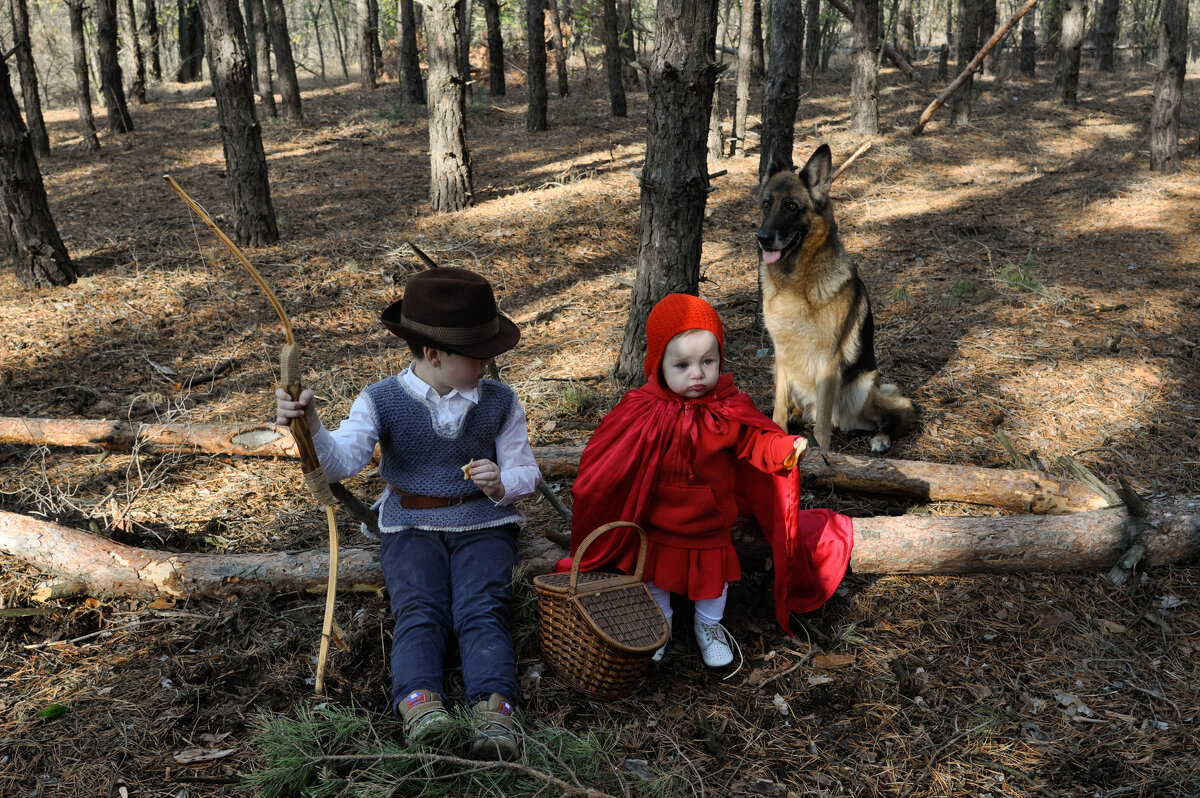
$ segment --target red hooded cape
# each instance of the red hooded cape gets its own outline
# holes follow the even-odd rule
[[[749,397],[736,389],[731,374],[723,374],[712,391],[700,398],[685,400],[662,386],[654,375],[644,387],[629,391],[603,421],[583,451],[573,492],[572,557],[581,541],[598,526],[615,521],[643,522],[653,498],[659,467],[677,425],[684,424],[683,436],[694,440],[700,425],[720,424],[720,418],[758,429],[779,430],[776,424],[756,409]],[[755,517],[773,549],[776,617],[781,627],[790,634],[788,613],[814,611],[830,597],[847,571],[853,538],[851,518],[823,509],[800,510],[800,469],[791,469],[786,476],[770,475],[738,461],[734,488],[740,512]],[[615,530],[587,547],[581,569],[615,568],[629,574],[635,570],[639,537],[629,529]],[[559,570],[569,570],[571,559],[560,561]]]

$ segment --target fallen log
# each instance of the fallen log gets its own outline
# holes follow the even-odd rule
[[[1079,480],[1055,477],[1041,471],[999,469],[892,459],[862,457],[812,450],[800,465],[805,483],[842,490],[902,496],[923,502],[963,502],[1034,514],[1063,513],[1100,509],[1112,503]],[[54,446],[98,446],[110,451],[128,451],[139,445],[145,450],[168,449],[181,452],[280,457],[297,457],[295,445],[288,429],[261,425],[144,424],[115,421],[62,420],[27,418],[0,418],[0,443]],[[582,446],[535,446],[534,455],[546,479],[572,479],[576,473]]]
[[[1114,564],[1135,544],[1145,548],[1142,565],[1155,566],[1191,561],[1200,553],[1200,496],[1147,502],[1147,516],[1137,519],[1123,506],[1067,514],[982,517],[910,515],[855,518],[855,543],[850,566],[859,573],[930,575],[1038,571],[1066,572],[1104,569]],[[132,547],[76,529],[12,513],[0,512],[0,552],[30,563],[53,576],[34,595],[39,600],[72,595],[149,600],[154,598],[191,599],[292,592],[322,592],[326,585],[328,564],[323,551],[234,554],[174,553]],[[339,591],[376,591],[382,586],[377,547],[344,548],[339,573]],[[529,575],[548,571],[564,550],[528,530],[522,537],[522,560]],[[761,570],[769,565],[769,550],[748,520],[736,527],[735,543],[746,570]]]

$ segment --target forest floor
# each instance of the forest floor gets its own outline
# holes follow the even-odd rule
[[[1076,109],[1058,105],[1046,63],[1035,82],[983,79],[971,125],[950,128],[943,109],[920,138],[908,132],[936,89],[927,63],[925,84],[905,84],[885,70],[879,92],[883,132],[833,187],[839,225],[874,300],[880,369],[921,407],[920,425],[888,457],[995,467],[1055,466],[1059,455],[1073,455],[1110,483],[1122,476],[1143,495],[1200,495],[1200,290],[1196,80],[1188,81],[1183,126],[1189,156],[1180,175],[1156,176],[1146,169],[1153,74],[1085,75]],[[1153,569],[1116,588],[1100,573],[849,577],[839,594],[788,638],[774,625],[765,579],[753,573],[731,591],[729,622],[747,661],[733,676],[704,669],[689,635],[680,635],[627,701],[592,703],[541,669],[529,600],[518,608],[522,708],[526,721],[613,734],[613,763],[631,796],[650,792],[645,772],[680,774],[674,795],[1177,796],[1200,794],[1200,570],[1175,565]],[[526,406],[534,445],[581,443],[623,390],[607,377],[619,349],[636,262],[646,94],[632,91],[628,119],[611,119],[601,74],[550,100],[550,131],[526,133],[523,86],[494,99],[479,85],[468,114],[476,206],[457,214],[429,213],[427,137],[422,109],[400,103],[394,81],[367,95],[355,85],[308,86],[303,125],[263,125],[281,244],[247,253],[286,305],[326,420],[340,419],[361,387],[404,366],[407,353],[375,320],[420,264],[404,242],[411,240],[443,265],[462,265],[487,275],[524,338],[501,366]],[[169,173],[229,231],[232,226],[215,107],[206,88],[167,85],[133,113],[137,131],[84,153],[72,111],[48,113],[54,153],[42,166],[53,213],[81,275],[75,286],[31,292],[0,273],[0,415],[205,423],[269,422],[281,327],[258,287],[161,179]],[[382,596],[345,595],[336,611],[349,648],[331,653],[327,700],[311,695],[322,600],[298,595],[229,602],[30,601],[41,574],[26,563],[0,558],[0,796],[223,796],[245,793],[235,782],[263,764],[250,733],[259,712],[292,715],[326,701],[367,713],[381,737],[399,731],[387,712],[389,619]],[[297,479],[295,461],[0,445],[0,506],[151,548],[222,553],[324,548],[324,519]],[[770,342],[756,325],[756,148],[719,163],[705,228],[701,294],[724,308],[729,369],[765,411],[773,398]],[[804,91],[797,122],[796,162],[827,141],[839,164],[864,140],[848,131],[848,73],[826,75]],[[853,514],[988,512],[818,491],[804,500]],[[541,497],[526,502],[528,536],[560,523]],[[866,454],[866,439],[835,434],[834,450]],[[370,473],[348,483],[362,496],[378,495],[379,479]],[[353,523],[342,519],[343,542],[365,544]],[[998,443],[998,428],[1016,444],[1019,463]],[[52,705],[70,710],[55,719],[37,716]]]

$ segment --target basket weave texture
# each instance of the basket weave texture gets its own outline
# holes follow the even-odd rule
[[[592,698],[609,701],[625,697],[631,693],[656,650],[667,642],[669,632],[665,617],[641,578],[648,546],[646,533],[634,523],[616,522],[597,528],[578,546],[570,572],[535,576],[534,585],[538,595],[539,627],[543,657],[552,670],[568,684]],[[631,575],[579,571],[579,564],[587,547],[606,532],[618,527],[631,527],[640,535],[640,546],[635,573]]]

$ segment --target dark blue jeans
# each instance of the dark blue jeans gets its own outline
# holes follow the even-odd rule
[[[395,622],[391,655],[393,711],[400,700],[414,690],[430,690],[443,695],[443,663],[451,633],[458,639],[467,706],[486,700],[493,691],[512,701],[516,696],[516,665],[510,628],[511,580],[518,561],[516,525],[460,532],[443,532],[413,529],[381,535],[381,561]]]

